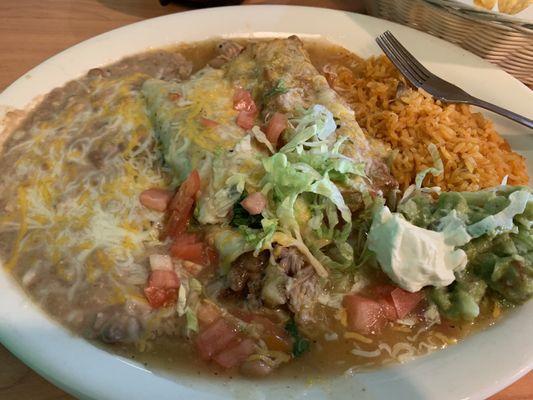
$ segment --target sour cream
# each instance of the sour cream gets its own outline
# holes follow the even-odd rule
[[[368,248],[375,253],[382,270],[396,283],[402,288],[411,292],[416,292],[426,286],[447,286],[455,280],[454,272],[462,270],[467,265],[467,255],[462,249],[455,249],[455,245],[461,245],[455,241],[450,241],[450,231],[437,232],[418,227],[405,220],[400,213],[392,213],[386,205],[374,218],[368,237]],[[470,239],[466,237],[461,242]]]

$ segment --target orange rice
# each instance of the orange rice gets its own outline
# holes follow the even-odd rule
[[[411,89],[397,70],[384,55],[363,60],[353,60],[349,68],[344,65],[325,65],[324,71],[332,87],[338,91],[355,111],[358,123],[370,136],[380,139],[389,144],[393,150],[391,169],[402,190],[412,184],[417,173],[433,164],[427,145],[433,143],[437,146],[444,165],[444,174],[436,177],[429,175],[424,182],[424,186],[440,186],[443,190],[472,191],[500,184],[503,178],[507,175],[509,184],[528,184],[528,178],[525,159],[511,150],[509,145],[494,129],[492,122],[485,118],[479,113],[473,113],[467,105],[452,104],[446,105],[434,100],[430,95],[420,90]]]

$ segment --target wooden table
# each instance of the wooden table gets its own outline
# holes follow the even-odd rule
[[[31,68],[54,54],[79,42],[103,32],[144,19],[186,10],[189,8],[172,4],[165,7],[160,6],[157,0],[0,0],[0,90]],[[36,400],[50,400],[71,399],[73,398],[46,381],[18,360],[0,345],[0,399],[7,400],[29,399]],[[362,0],[323,0],[271,1],[249,0],[244,4],[259,3],[283,3],[321,6],[356,11],[363,11]],[[533,373],[531,373],[492,398],[492,400],[520,400],[533,399]]]

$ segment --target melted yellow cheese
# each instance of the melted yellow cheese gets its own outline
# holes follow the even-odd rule
[[[197,73],[184,83],[168,82],[152,79],[145,82],[142,91],[146,99],[150,116],[162,145],[163,153],[166,162],[175,172],[179,181],[183,180],[193,168],[201,168],[205,162],[206,158],[216,153],[219,149],[230,150],[245,136],[246,132],[236,124],[237,111],[233,107],[234,84],[224,77],[224,72],[207,67]],[[201,122],[205,118],[213,121],[219,124],[213,127],[206,126]]]
[[[7,262],[6,261],[5,267],[8,271],[12,270],[15,266],[19,258],[21,243],[27,232],[27,201],[25,189],[21,187],[18,192],[18,199],[20,218],[20,224],[16,240],[13,247],[13,251],[11,256]]]
[[[5,264],[6,269],[22,268],[20,261],[25,260],[24,267],[32,263],[32,257],[37,257],[53,267],[60,278],[73,284],[86,281],[92,283],[103,277],[116,286],[109,296],[112,301],[123,301],[132,286],[111,277],[120,277],[144,251],[146,244],[157,241],[157,233],[153,225],[162,218],[161,214],[147,210],[139,204],[138,196],[142,191],[151,187],[167,187],[169,182],[160,171],[157,147],[150,123],[145,112],[143,100],[137,88],[146,77],[136,74],[126,78],[96,81],[88,90],[90,94],[87,103],[77,102],[67,105],[58,115],[31,128],[28,145],[24,144],[7,151],[20,152],[14,170],[13,182],[19,183],[16,199],[11,199],[14,209],[0,220],[0,232],[16,229],[12,253]],[[103,157],[102,166],[93,165],[89,157],[91,152],[101,152]]]

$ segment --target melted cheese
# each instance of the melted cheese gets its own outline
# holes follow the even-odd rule
[[[163,81],[154,79],[147,80],[143,85],[142,91],[146,99],[150,117],[161,142],[165,161],[173,170],[177,177],[177,181],[181,182],[193,168],[201,168],[208,157],[213,156],[219,149],[226,150],[232,149],[247,133],[236,124],[237,111],[233,109],[233,97],[234,87],[233,83],[226,79],[223,71],[206,67],[191,77],[188,81],[180,83]],[[219,125],[212,127],[205,126],[202,122],[204,118],[214,121]]]
[[[140,192],[150,187],[166,187],[169,182],[160,172],[157,147],[150,123],[145,113],[143,100],[136,88],[146,77],[136,74],[124,79],[96,81],[89,89],[88,101],[69,104],[58,115],[31,128],[28,140],[7,151],[18,158],[11,179],[19,185],[16,198],[10,198],[14,209],[0,220],[0,233],[16,229],[17,233],[12,246],[13,250],[5,265],[6,269],[23,268],[35,257],[42,259],[44,264],[52,265],[58,276],[74,287],[104,279],[116,287],[109,293],[110,301],[124,301],[132,286],[117,277],[123,276],[125,270],[136,265],[136,259],[144,256],[145,244],[157,241],[157,233],[153,225],[160,221],[162,214],[147,210],[137,201]],[[92,152],[100,152],[103,159],[100,168],[92,164],[89,157]],[[137,271],[137,276],[146,274],[144,267]]]
[[[19,203],[20,223],[19,228],[15,243],[13,247],[13,251],[11,256],[7,262],[6,261],[5,267],[8,271],[12,270],[15,266],[19,258],[20,250],[22,241],[25,236],[27,232],[27,202],[26,193],[23,187],[19,188],[18,203]]]

